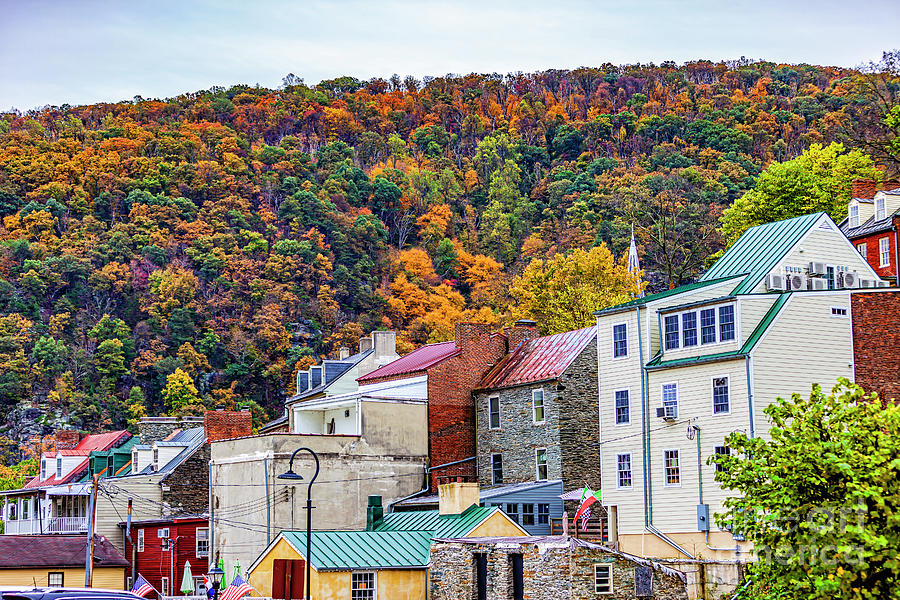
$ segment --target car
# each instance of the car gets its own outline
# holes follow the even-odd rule
[[[111,590],[99,588],[70,588],[48,587],[0,587],[0,599],[5,600],[146,600],[146,599],[124,590]]]

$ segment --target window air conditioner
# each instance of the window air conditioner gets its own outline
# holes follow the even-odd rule
[[[803,290],[807,289],[807,278],[805,275],[797,274],[790,274],[786,277],[788,285],[788,289],[792,291]]]
[[[851,288],[856,288],[860,287],[860,278],[858,272],[844,271],[841,276],[841,287],[850,289]]]
[[[769,274],[766,281],[767,289],[771,291],[783,291],[786,289],[785,282],[785,276],[778,274]]]
[[[809,278],[808,283],[809,289],[818,291],[827,290],[828,288],[828,281],[824,279],[818,278]]]
[[[667,421],[673,421],[677,420],[677,406],[663,406],[657,408],[657,417],[663,419]]]
[[[822,262],[810,262],[808,269],[809,275],[826,275],[826,264]]]
[[[871,288],[875,286],[875,282],[873,280],[867,279],[861,279],[860,282],[862,288]]]

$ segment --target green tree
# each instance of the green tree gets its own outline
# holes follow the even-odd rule
[[[36,341],[32,353],[32,358],[42,371],[50,377],[60,374],[64,370],[66,360],[68,356],[68,351],[64,342],[55,339],[48,335],[44,335]]]
[[[753,190],[746,193],[725,211],[721,219],[721,230],[729,246],[735,242],[744,231],[754,226],[816,212],[825,211],[838,222],[845,217],[850,196],[852,181],[857,178],[875,178],[880,176],[871,159],[858,150],[847,151],[842,144],[832,143],[825,147],[815,143],[799,157],[782,163],[772,163],[760,176]]]
[[[897,551],[900,546],[900,519],[896,509],[900,504],[900,408],[894,402],[885,402],[841,377],[829,395],[816,384],[808,398],[794,393],[789,400],[779,399],[764,410],[771,423],[769,438],[752,438],[742,433],[733,433],[726,439],[732,454],[714,458],[721,465],[715,480],[738,493],[724,502],[730,513],[716,516],[720,523],[747,536],[760,560],[751,566],[751,586],[741,597],[757,600],[876,599],[900,599],[900,562]]]
[[[104,341],[100,343],[94,355],[93,361],[98,373],[102,379],[115,381],[127,372],[123,343],[118,339],[113,338]]]
[[[195,405],[201,404],[201,400],[197,389],[191,377],[181,368],[177,368],[174,373],[168,375],[165,389],[163,391],[163,397],[167,411],[171,415],[176,415]]]

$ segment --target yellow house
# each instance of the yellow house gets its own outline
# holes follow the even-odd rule
[[[427,597],[429,553],[432,539],[495,536],[524,536],[528,533],[496,507],[477,506],[478,484],[453,483],[440,487],[441,506],[440,510],[399,512],[382,515],[379,497],[370,497],[367,531],[312,531],[310,590],[313,600],[349,600],[357,598],[376,598],[380,600],[423,600]],[[306,532],[283,531],[248,569],[249,582],[256,590],[255,595],[283,600],[297,600],[305,596]]]
[[[85,587],[85,555],[86,535],[0,535],[0,586],[77,587]],[[105,537],[95,536],[93,587],[115,590],[123,590],[128,562]]]

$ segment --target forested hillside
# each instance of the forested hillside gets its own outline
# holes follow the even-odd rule
[[[634,286],[621,263],[634,224],[646,280],[653,289],[691,281],[726,243],[719,220],[725,209],[751,189],[769,163],[796,158],[816,144],[861,148],[867,155],[859,169],[896,168],[889,116],[899,88],[884,73],[864,74],[842,68],[743,62],[613,66],[501,76],[497,74],[361,81],[345,77],[310,86],[290,74],[278,90],[240,85],[157,99],[0,114],[0,401],[13,436],[66,420],[79,428],[122,427],[143,414],[197,412],[205,405],[250,403],[258,414],[276,414],[297,370],[380,327],[398,330],[401,350],[451,337],[453,322],[466,318],[500,325],[517,316],[538,315],[553,282],[606,281],[590,304],[627,300]],[[887,83],[892,95],[879,106],[875,93]]]

